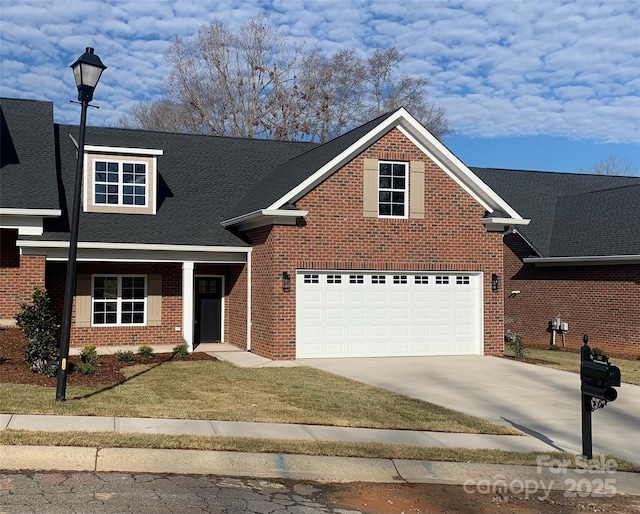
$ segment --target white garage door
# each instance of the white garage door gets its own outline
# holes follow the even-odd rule
[[[449,355],[482,354],[481,274],[448,272],[436,274],[415,272],[356,272],[334,271],[298,271],[296,280],[297,321],[296,325],[297,347],[297,358]]]

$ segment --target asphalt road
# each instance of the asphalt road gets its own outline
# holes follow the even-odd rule
[[[325,494],[319,485],[301,482],[195,476],[105,473],[101,474],[83,473],[37,473],[33,474],[0,474],[0,514],[178,514],[254,514],[357,514],[357,510],[330,507],[325,504]]]

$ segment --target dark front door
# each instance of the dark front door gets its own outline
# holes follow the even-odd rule
[[[195,314],[194,337],[194,344],[216,342],[221,341],[221,302],[222,294],[221,290],[222,282],[222,278],[202,277],[196,277],[195,292]]]

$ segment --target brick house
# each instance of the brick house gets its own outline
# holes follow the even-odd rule
[[[603,348],[608,354],[635,358],[640,356],[640,177],[627,177],[482,169],[472,168],[478,176],[508,201],[519,213],[532,220],[529,225],[516,227],[504,237],[504,259],[505,329],[521,334],[529,346],[548,347],[554,335],[550,322],[555,319],[566,322],[569,330],[564,334],[567,348],[578,349],[582,344],[583,333],[589,334],[590,346]],[[561,333],[555,330],[556,344],[560,344]]]
[[[327,143],[282,142],[93,127],[87,128],[78,255],[78,270],[70,344],[130,345],[186,343],[190,351],[201,342],[223,341],[273,359],[360,356],[502,354],[504,338],[505,300],[509,306],[512,276],[503,272],[515,263],[506,231],[521,239],[530,219],[501,187],[508,177],[493,183],[492,176],[517,177],[519,172],[469,169],[403,109],[376,119]],[[9,323],[20,302],[29,299],[35,285],[45,285],[57,306],[61,306],[69,236],[68,212],[72,203],[78,127],[53,123],[52,104],[45,102],[2,99],[2,166],[0,172],[0,224],[3,244],[0,265],[0,318]]]

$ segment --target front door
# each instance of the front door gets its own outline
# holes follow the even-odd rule
[[[221,341],[221,317],[222,279],[213,277],[196,277],[195,292],[195,312],[194,335],[194,344],[217,342]]]

